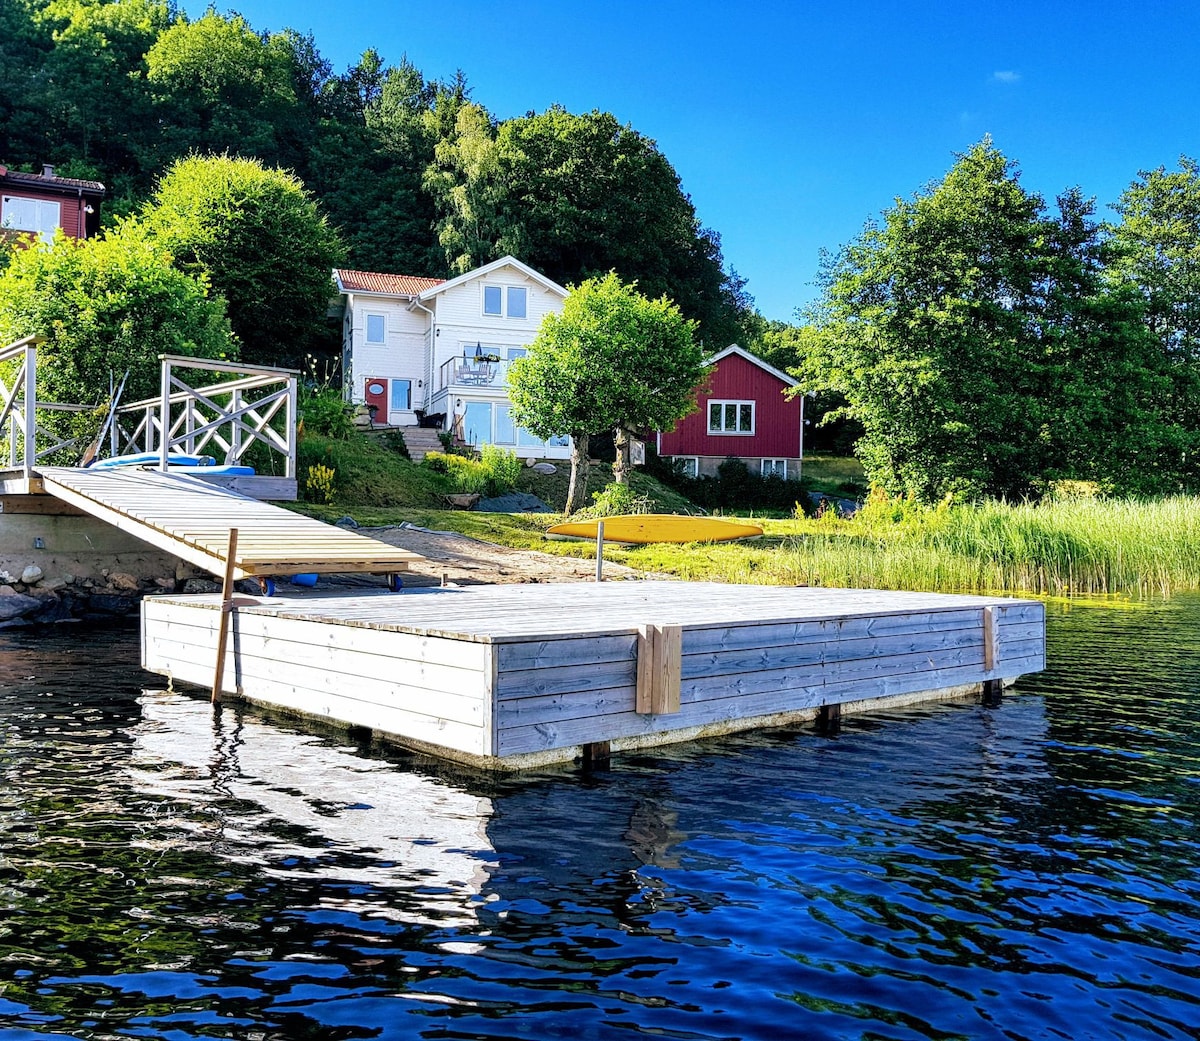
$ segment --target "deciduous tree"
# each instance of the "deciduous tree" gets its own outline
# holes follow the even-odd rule
[[[174,163],[160,183],[144,215],[149,226],[183,271],[204,275],[227,302],[229,318],[241,343],[243,360],[254,364],[296,365],[322,335],[331,291],[331,271],[344,254],[337,236],[299,181],[283,171],[266,168],[256,160],[219,157],[191,157]]]
[[[85,405],[96,402],[108,388],[111,374],[118,378],[129,369],[125,401],[154,396],[159,392],[159,353],[234,360],[237,350],[221,300],[211,297],[203,280],[174,269],[164,249],[137,222],[127,221],[98,238],[80,241],[59,235],[51,246],[39,245],[17,250],[0,277],[0,344],[37,334],[47,339],[39,349],[39,399]]]
[[[611,273],[603,278],[589,279],[571,291],[560,314],[547,315],[526,357],[514,362],[509,383],[515,421],[540,437],[570,435],[572,442],[572,469],[565,513],[571,513],[586,463],[588,435],[607,430],[615,431],[619,453],[613,475],[618,483],[627,483],[629,462],[628,445],[630,431],[667,428],[695,408],[695,391],[706,375],[703,347],[694,339],[694,323],[682,317],[678,308],[664,297],[649,299]]]

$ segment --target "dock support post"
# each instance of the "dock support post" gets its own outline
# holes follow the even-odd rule
[[[600,769],[607,769],[611,758],[611,746],[609,741],[600,741],[583,744],[583,765],[585,770]]]
[[[816,718],[816,725],[818,732],[827,735],[833,735],[840,732],[842,709],[841,703],[828,703],[819,707]]]
[[[982,703],[984,707],[991,708],[999,708],[1003,700],[1003,681],[999,679],[985,680],[982,684]]]
[[[596,567],[595,580],[597,583],[602,582],[603,554],[604,538],[604,522],[602,518],[597,525],[596,552]]]
[[[238,535],[237,528],[230,528],[229,535],[225,571],[223,581],[215,668],[211,699],[214,704],[220,700],[224,674],[224,666],[230,613],[233,607],[232,601],[234,589],[234,574]]]

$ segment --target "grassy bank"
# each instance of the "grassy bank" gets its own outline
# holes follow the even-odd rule
[[[680,546],[608,547],[607,557],[645,572],[669,574],[688,579],[773,584],[1048,595],[1160,595],[1200,589],[1200,498],[1180,497],[1143,501],[1078,498],[1033,505],[990,504],[931,508],[873,497],[856,516],[765,520],[763,539],[733,544]],[[365,526],[409,523],[440,530],[452,530],[518,548],[575,556],[591,555],[589,544],[549,542],[542,535],[555,516],[484,514],[439,509],[449,488],[441,476],[397,458],[365,460],[337,446],[321,446],[320,456],[339,468],[339,494],[331,505],[306,509],[329,520],[348,513]],[[518,486],[561,509],[566,483],[566,466],[550,477],[523,470]],[[659,512],[687,512],[687,504],[676,494],[638,473],[638,489]],[[831,485],[856,479],[853,468],[840,468],[832,461],[825,476]],[[608,478],[608,466],[593,466],[588,491],[598,490]]]

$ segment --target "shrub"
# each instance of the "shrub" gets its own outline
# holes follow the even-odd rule
[[[593,493],[593,505],[577,512],[575,516],[583,518],[599,518],[611,516],[651,513],[653,505],[649,498],[634,491],[631,486],[614,483],[609,484],[601,491]]]
[[[487,492],[489,496],[503,495],[514,490],[524,465],[514,452],[491,444],[486,444],[482,447],[480,462],[487,476]]]
[[[428,452],[422,464],[435,472],[447,475],[454,484],[454,490],[459,493],[473,493],[486,494],[488,486],[488,475],[481,461],[458,455],[435,452]]]

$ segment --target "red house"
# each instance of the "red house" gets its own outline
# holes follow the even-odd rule
[[[707,385],[697,391],[699,410],[680,420],[672,431],[659,433],[657,443],[659,456],[681,460],[690,476],[713,475],[728,456],[740,458],[756,473],[790,479],[800,478],[803,452],[803,394],[788,399],[783,392],[798,385],[795,380],[734,344],[709,359],[709,364],[715,366]]]
[[[55,176],[53,166],[45,166],[42,174],[20,173],[0,164],[0,234],[20,236],[35,235],[47,242],[52,239],[55,229],[61,227],[66,235],[75,238],[88,238],[98,233],[100,226],[100,204],[106,190],[102,183]]]

